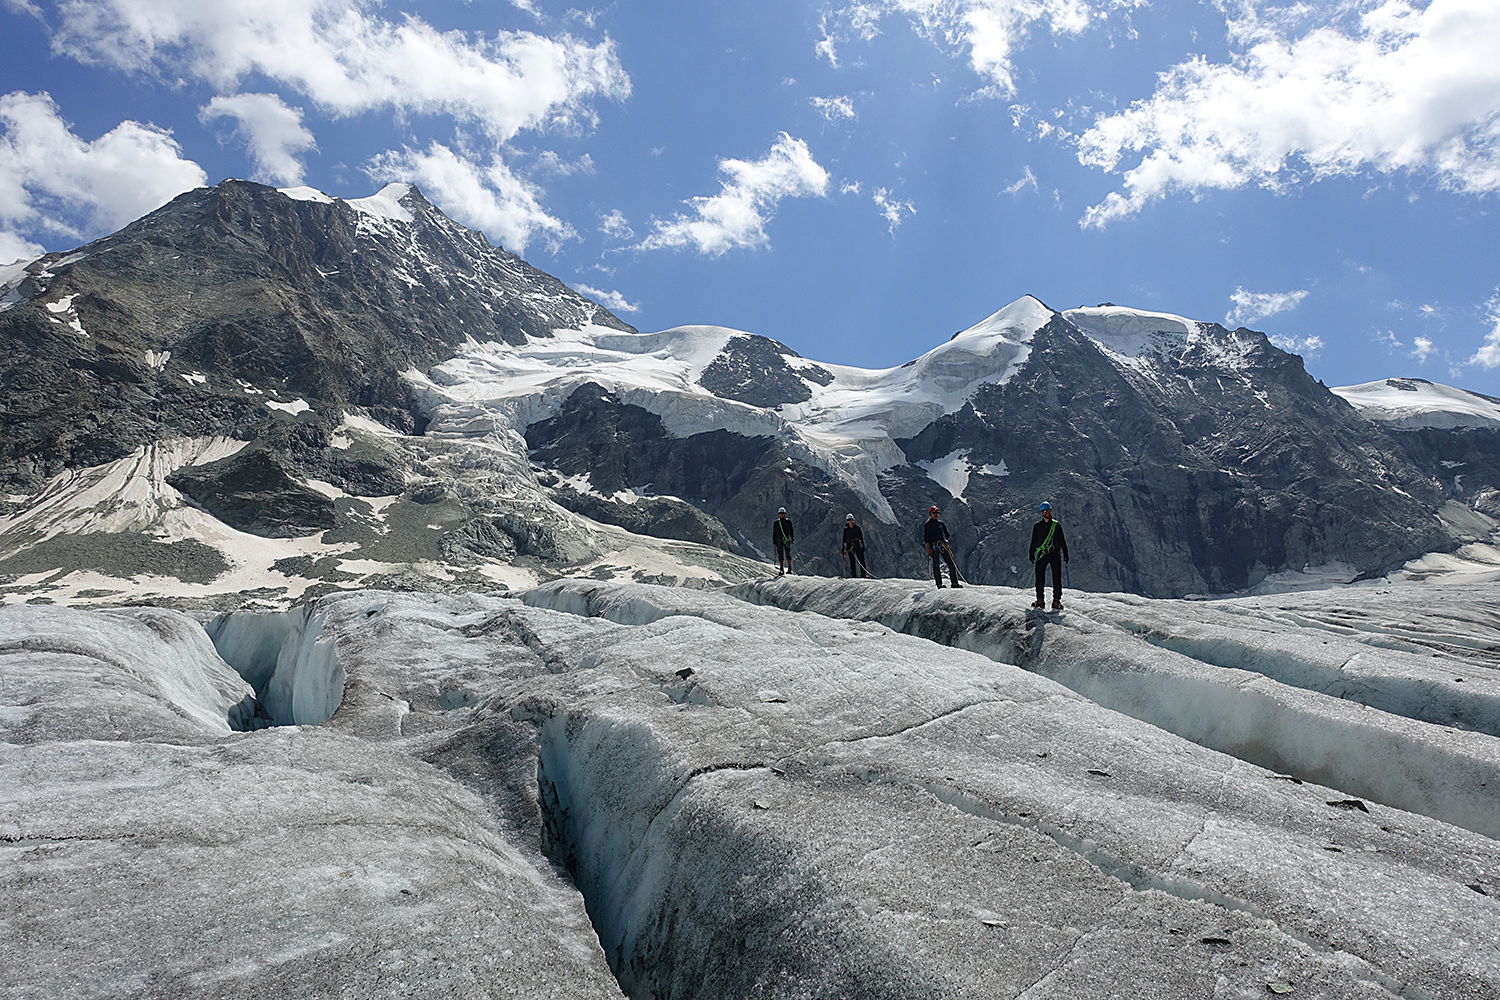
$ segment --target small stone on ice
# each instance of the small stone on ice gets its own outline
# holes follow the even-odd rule
[[[771,808],[770,804],[763,800],[754,800],[753,806],[755,809],[768,810]]]
[[[1287,994],[1293,992],[1294,988],[1291,984],[1280,981],[1272,981],[1267,983],[1267,987],[1272,993],[1279,994]]]

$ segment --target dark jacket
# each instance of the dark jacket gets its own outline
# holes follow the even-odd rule
[[[773,521],[772,532],[772,541],[774,546],[790,546],[794,539],[794,530],[793,525],[789,517],[779,517]]]
[[[1042,519],[1034,524],[1031,542],[1028,552],[1028,559],[1033,562],[1051,557],[1053,553],[1060,551],[1063,559],[1068,560],[1069,554],[1061,523],[1055,518],[1049,523]],[[1050,550],[1045,553],[1039,552],[1048,537],[1049,531],[1053,532]]]
[[[863,550],[864,544],[862,529],[856,524],[846,526],[843,530],[843,540],[842,551]]]
[[[949,539],[949,533],[943,521],[935,518],[929,518],[923,524],[923,539],[925,544],[930,546]]]

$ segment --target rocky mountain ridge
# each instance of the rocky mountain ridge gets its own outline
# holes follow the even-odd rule
[[[1488,428],[1396,427],[1330,391],[1260,333],[1110,305],[1058,311],[1027,295],[901,367],[876,371],[812,361],[767,336],[705,325],[643,334],[546,274],[446,218],[407,184],[353,201],[232,181],[184,195],[113,236],[0,273],[0,479],[10,500],[0,525],[0,585],[17,597],[108,600],[138,593],[144,578],[169,581],[151,595],[221,603],[250,596],[275,602],[360,585],[491,589],[576,574],[708,585],[762,574],[773,511],[786,505],[798,527],[798,571],[837,575],[844,514],[860,517],[877,575],[924,577],[917,527],[930,503],[942,507],[965,579],[1026,586],[1025,546],[1037,500],[1050,498],[1069,528],[1074,586],[1166,596],[1242,592],[1306,570],[1342,581],[1386,575],[1414,558],[1486,539],[1494,524],[1482,513],[1500,481],[1500,436]]]

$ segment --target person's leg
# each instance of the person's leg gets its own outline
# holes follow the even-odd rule
[[[1053,601],[1054,605],[1060,605],[1062,597],[1062,561],[1060,553],[1055,553],[1051,561],[1052,565],[1053,597]]]
[[[1045,574],[1048,560],[1040,559],[1035,562],[1035,592],[1036,594],[1035,607],[1044,607]]]
[[[955,563],[953,558],[946,546],[943,550],[943,556],[948,568],[951,585],[956,588],[960,587]]]
[[[940,589],[943,585],[941,575],[941,566],[939,550],[934,548],[929,552],[935,584]]]

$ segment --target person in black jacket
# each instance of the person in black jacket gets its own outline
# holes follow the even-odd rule
[[[847,577],[870,577],[867,568],[864,540],[862,530],[857,524],[853,512],[846,515],[846,523],[844,528],[842,549],[847,566]]]
[[[794,537],[793,524],[787,515],[786,508],[782,507],[778,509],[778,518],[773,522],[772,531],[772,539],[778,566],[778,575],[788,572],[792,572],[791,553]]]
[[[923,537],[927,552],[931,560],[936,586],[942,588],[940,557],[946,563],[952,587],[960,588],[956,567],[951,552],[948,532],[945,525],[938,517],[938,508],[930,505],[927,520],[924,524]]]
[[[1039,506],[1042,519],[1034,524],[1028,557],[1035,565],[1036,600],[1032,606],[1036,608],[1045,608],[1044,599],[1045,574],[1048,567],[1052,567],[1053,593],[1052,609],[1062,610],[1062,563],[1068,560],[1068,549],[1061,524],[1053,516],[1050,503],[1043,501]]]

